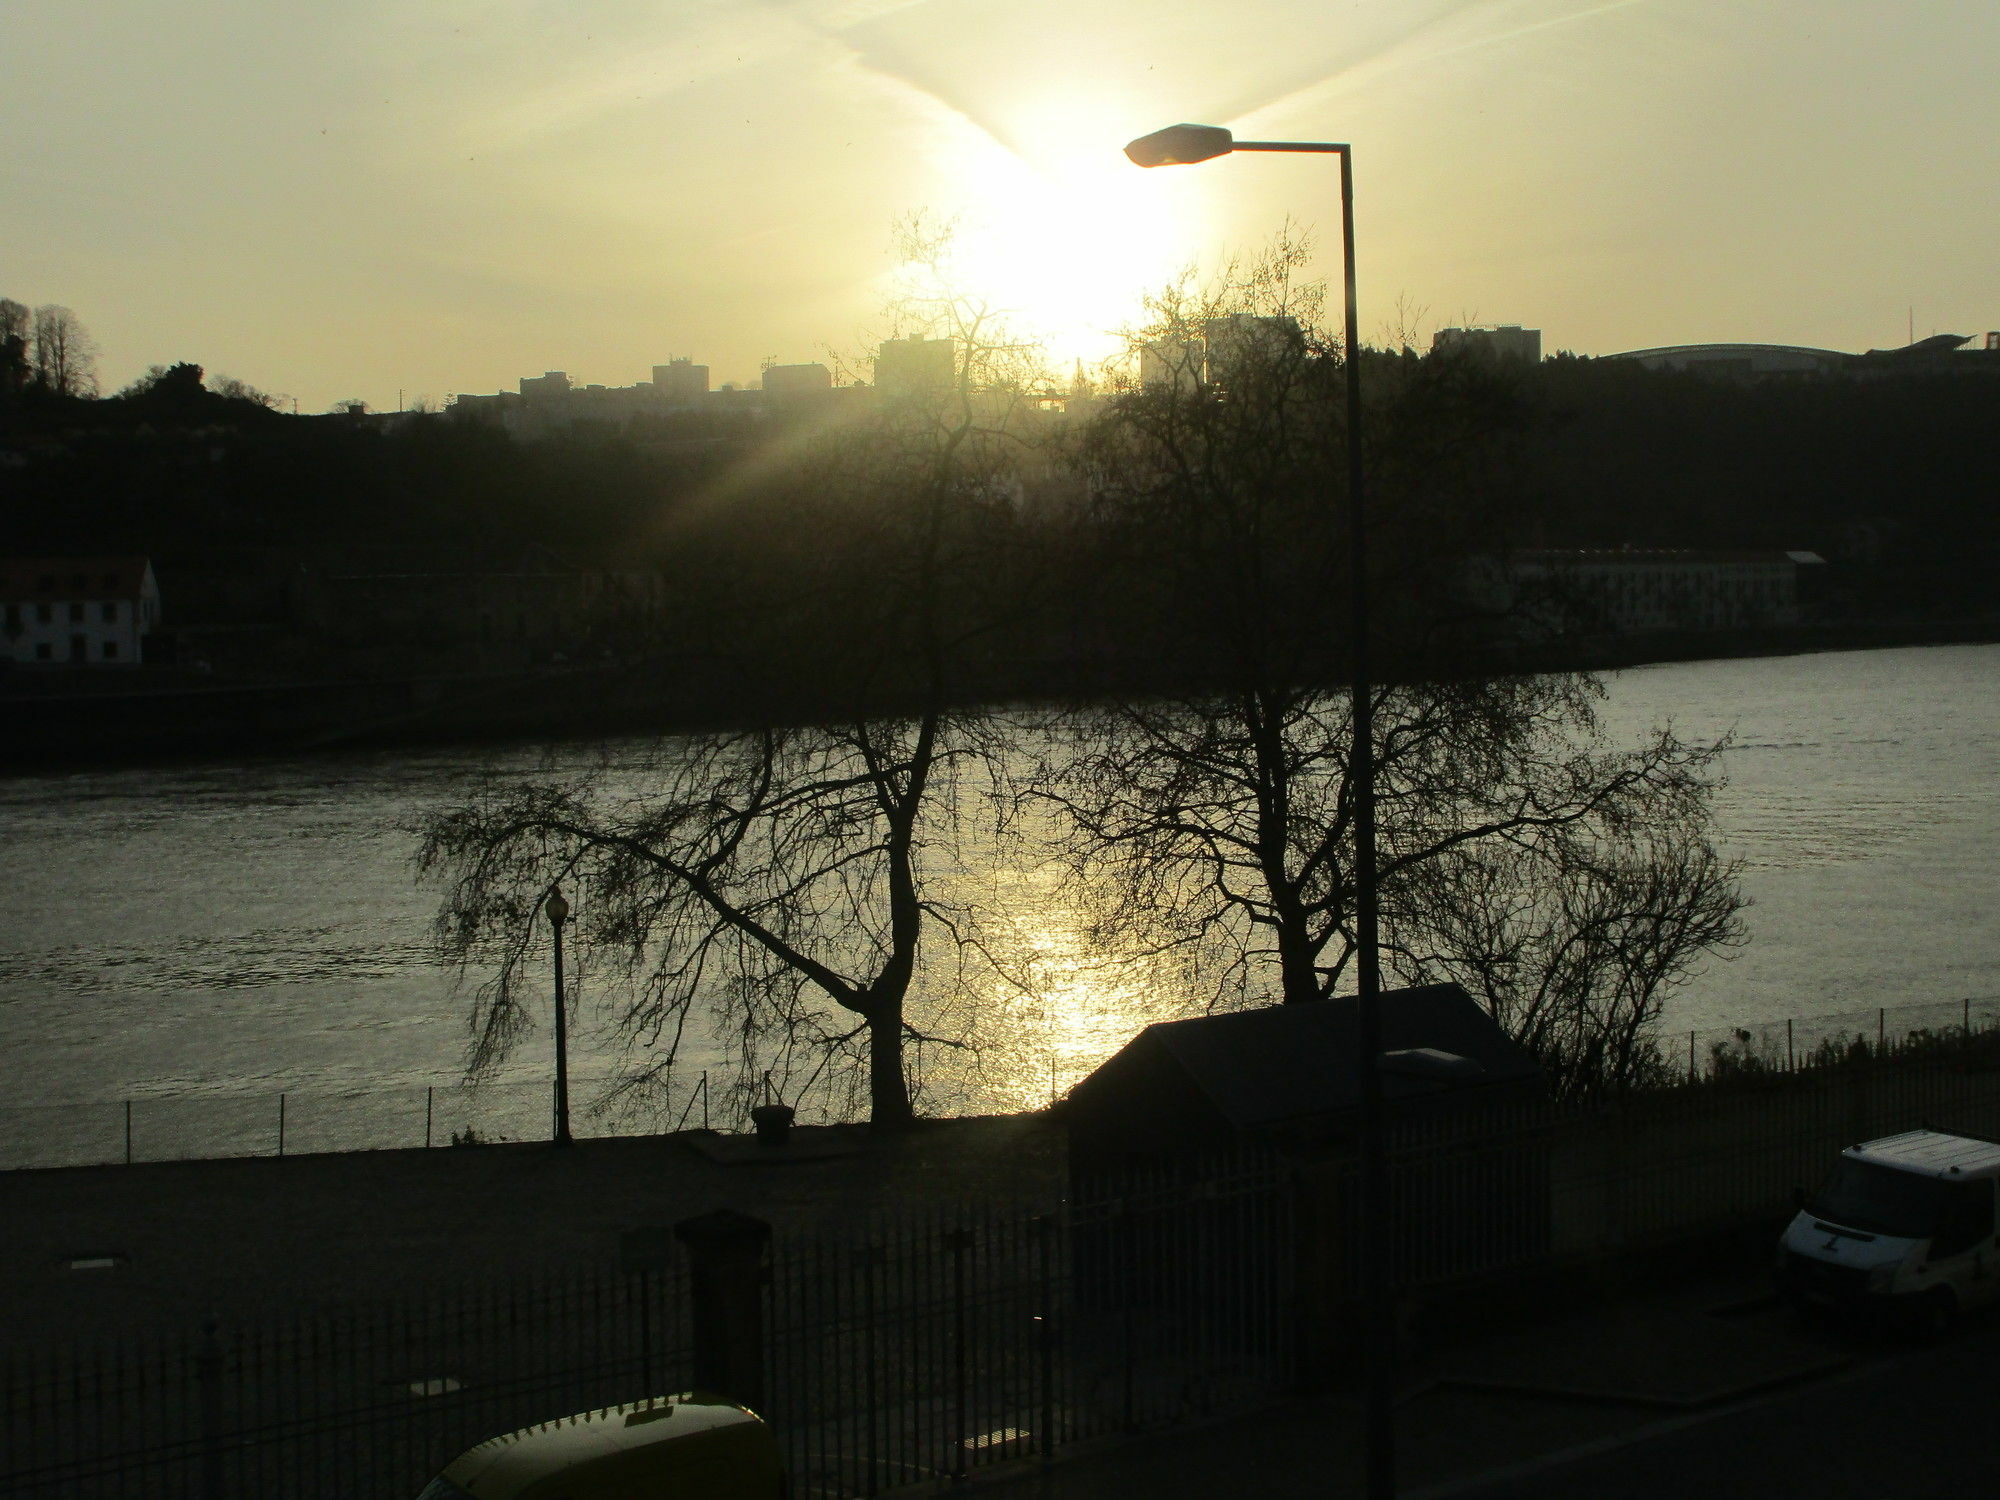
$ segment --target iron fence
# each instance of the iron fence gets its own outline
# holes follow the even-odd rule
[[[1270,1398],[1287,1380],[1290,1194],[1281,1169],[1254,1165],[1192,1184],[1133,1180],[1120,1197],[1038,1211],[990,1207],[902,1216],[854,1242],[794,1234],[773,1240],[764,1292],[765,1409],[785,1446],[795,1496],[856,1497],[931,1479],[943,1485],[994,1462],[1052,1453],[1060,1444]],[[234,1497],[410,1497],[455,1454],[490,1436],[563,1415],[693,1387],[691,1275],[679,1245],[656,1238],[637,1270],[565,1270],[525,1285],[447,1286],[380,1306],[212,1324],[196,1334],[130,1338],[110,1347],[18,1351],[0,1359],[5,1408],[0,1493],[35,1500],[104,1500],[133,1494],[206,1500]]]
[[[1076,1440],[1144,1430],[1264,1403],[1344,1361],[1339,1304],[1352,1295],[1354,1164],[1336,1149],[1306,1158],[1251,1155],[1203,1159],[1076,1182],[1061,1203],[913,1210],[885,1217],[852,1238],[786,1230],[769,1241],[758,1307],[761,1405],[784,1445],[796,1495],[838,1500],[916,1485],[943,1489],[995,1462],[1048,1457]],[[194,1335],[136,1336],[109,1347],[17,1351],[0,1356],[0,1493],[29,1500],[107,1500],[114,1496],[410,1496],[453,1455],[491,1435],[567,1414],[692,1387],[695,1279],[673,1234],[630,1235],[622,1268],[562,1270],[523,1284],[446,1285],[381,1306],[216,1323]],[[1713,1228],[1776,1221],[1844,1144],[1924,1124],[1990,1136],[2000,1129],[2000,1074],[1978,1057],[1921,1054],[1886,1066],[1775,1076],[1762,1088],[1677,1090],[1603,1109],[1545,1102],[1396,1128],[1389,1143],[1392,1273],[1407,1293],[1530,1265],[1590,1258]]]
[[[470,1085],[460,1082],[422,1086],[248,1095],[182,1094],[0,1108],[0,1170],[423,1147],[550,1138],[554,1104],[553,1083],[507,1081]],[[1702,1029],[1661,1037],[1668,1072],[1695,1082],[1726,1080],[1748,1073],[1790,1072],[1938,1046],[2000,1030],[2000,996],[1877,1008],[1740,1027]],[[575,1110],[572,1132],[582,1138],[663,1134],[695,1126],[743,1128],[745,1099],[720,1090],[713,1098],[704,1072],[665,1077],[646,1093],[620,1093],[612,1079],[594,1080],[599,1095]],[[594,1081],[574,1079],[572,1098],[585,1097]]]
[[[380,1305],[212,1323],[193,1334],[136,1335],[109,1347],[16,1351],[0,1359],[4,1407],[0,1491],[23,1500],[106,1500],[138,1494],[206,1500],[243,1496],[412,1497],[452,1455],[491,1435],[564,1414],[688,1385],[685,1277],[669,1267],[638,1272],[566,1269],[502,1287],[447,1286]]]

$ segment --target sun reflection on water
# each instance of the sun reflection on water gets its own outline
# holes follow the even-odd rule
[[[969,1010],[976,1018],[977,1062],[927,1057],[933,1075],[925,1081],[931,1111],[943,1113],[1003,1112],[1047,1107],[1150,1023],[1187,1014],[1187,991],[1174,961],[1157,955],[1108,954],[1098,935],[1088,896],[1053,865],[993,873],[984,884],[989,941],[997,965],[975,977]]]

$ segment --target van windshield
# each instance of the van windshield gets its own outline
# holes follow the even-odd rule
[[[1906,1238],[1929,1238],[1935,1231],[1946,1197],[1945,1184],[1937,1179],[1903,1172],[1852,1158],[1845,1158],[1807,1206],[1807,1211],[1816,1218],[1848,1228]]]

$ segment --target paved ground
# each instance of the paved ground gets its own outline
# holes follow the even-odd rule
[[[788,1225],[862,1227],[873,1211],[972,1198],[1050,1199],[1059,1180],[1058,1138],[1041,1116],[943,1123],[896,1142],[827,1135],[786,1158],[674,1139],[586,1142],[568,1151],[521,1146],[0,1174],[0,1329],[13,1340],[91,1334],[158,1320],[179,1326],[214,1309],[351,1300],[423,1280],[499,1274],[557,1260],[607,1259],[620,1233],[728,1205]],[[2000,1333],[1989,1322],[1935,1348],[1883,1347],[1803,1324],[1761,1297],[1761,1268],[1747,1263],[1729,1276],[1412,1359],[1397,1422],[1403,1494],[1428,1500],[1565,1500],[1604,1497],[1868,1496],[1878,1500],[2000,1493],[2000,1447],[1990,1435]],[[1207,1500],[1356,1494],[1361,1413],[1352,1398],[1326,1398],[1070,1457],[1050,1470],[982,1481],[981,1500]],[[70,1257],[122,1256],[114,1271],[69,1271]]]
[[[723,1206],[752,1213],[781,1226],[828,1225],[859,1232],[872,1214],[920,1203],[1011,1200],[1055,1201],[1061,1180],[1060,1137],[1042,1114],[931,1122],[909,1136],[884,1141],[857,1127],[800,1130],[798,1152],[760,1152],[745,1141],[720,1151],[683,1137],[581,1141],[566,1151],[543,1145],[507,1145],[0,1173],[0,1343],[89,1336],[160,1324],[183,1328],[211,1314],[375,1299],[417,1284],[508,1276],[550,1264],[608,1263],[624,1229],[658,1227]],[[68,1262],[81,1257],[116,1259],[114,1269],[74,1271]]]
[[[1797,1495],[1822,1500],[1924,1500],[2000,1493],[2000,1448],[1990,1433],[2000,1332],[1985,1324],[1933,1348],[1874,1342],[1805,1323],[1758,1295],[1760,1278],[1746,1268],[1740,1276],[1634,1301],[1418,1361],[1396,1419],[1401,1493],[1409,1500],[1770,1500]],[[980,1500],[1215,1500],[1221,1497],[1344,1497],[1359,1494],[1361,1413],[1353,1399],[1328,1398],[1099,1451],[980,1486]]]

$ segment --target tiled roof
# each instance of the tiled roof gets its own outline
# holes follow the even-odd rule
[[[81,556],[75,557],[0,558],[0,599],[12,602],[119,600],[137,600],[141,595],[150,560],[142,556]]]

